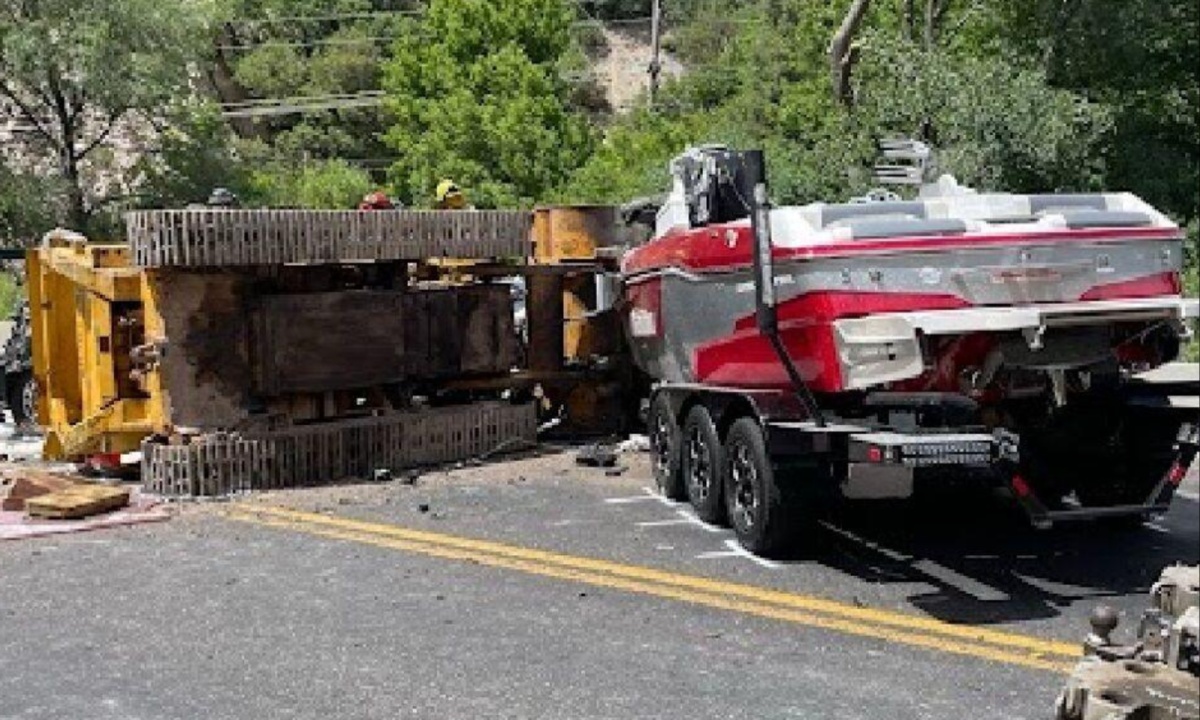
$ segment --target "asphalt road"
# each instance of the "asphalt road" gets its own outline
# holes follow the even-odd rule
[[[1194,474],[1168,516],[1135,532],[1115,532],[1091,525],[1035,532],[1001,498],[953,492],[919,501],[853,506],[826,520],[792,559],[768,563],[735,551],[728,531],[701,525],[686,510],[648,494],[649,474],[643,457],[626,456],[630,469],[619,477],[574,465],[572,453],[422,475],[414,486],[397,482],[258,495],[235,502],[183,506],[167,524],[0,545],[0,718],[1007,718],[1047,718],[1094,603],[1107,602],[1134,614],[1163,564],[1198,561],[1200,537]]]

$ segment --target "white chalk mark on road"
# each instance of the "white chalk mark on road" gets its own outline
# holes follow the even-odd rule
[[[932,561],[926,560],[921,560],[911,564],[914,569],[982,602],[1003,602],[1011,599],[1008,594]]]
[[[747,559],[763,567],[770,569],[778,569],[782,566],[778,563],[755,555],[745,549],[734,539],[726,539],[723,543],[727,549],[723,551],[713,551],[702,553],[696,556],[699,559],[711,559],[731,557],[737,557]]]
[[[688,509],[676,509],[677,518],[663,520],[649,521],[645,521],[636,523],[638,527],[657,527],[677,525],[693,525],[711,533],[722,533],[726,531],[722,528],[718,527],[709,524],[700,519],[692,512]]]
[[[639,522],[635,524],[639,527],[659,527],[690,524],[690,521],[685,518],[678,518],[673,519]]]
[[[650,501],[655,501],[668,507],[675,507],[681,504],[665,497],[648,487],[643,487],[643,494],[639,495],[610,498],[605,499],[604,502],[608,504],[627,504]]]
[[[833,533],[882,555],[895,562],[902,563],[927,576],[978,600],[994,602],[1010,600],[1010,596],[1001,591],[930,560],[916,558],[886,547],[826,522],[820,522],[822,526]]]

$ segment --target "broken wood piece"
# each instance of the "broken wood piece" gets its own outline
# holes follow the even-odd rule
[[[27,500],[25,504],[27,513],[32,517],[60,519],[78,519],[117,509],[125,506],[129,503],[130,491],[126,488],[98,485],[81,484]]]
[[[0,503],[0,511],[24,511],[27,500],[65,489],[77,484],[75,479],[46,472],[26,469],[10,473],[0,481],[0,493],[4,496]]]

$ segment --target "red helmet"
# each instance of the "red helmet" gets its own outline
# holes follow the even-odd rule
[[[375,191],[364,196],[359,206],[359,210],[386,210],[393,209],[394,205],[386,193],[382,191]]]

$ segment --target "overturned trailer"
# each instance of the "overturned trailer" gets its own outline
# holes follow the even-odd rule
[[[1023,195],[973,192],[946,178],[923,188],[917,198],[771,208],[760,153],[701,147],[674,161],[674,188],[657,214],[654,239],[626,255],[622,267],[625,324],[635,362],[657,383],[648,403],[656,480],[666,494],[691,501],[701,518],[730,522],[744,545],[760,553],[779,550],[804,513],[831,497],[867,498],[908,496],[917,482],[975,475],[1010,489],[1037,524],[1100,516],[1137,518],[1163,511],[1197,451],[1197,413],[1132,376],[1173,360],[1197,315],[1197,300],[1181,298],[1182,231],[1163,215],[1128,193]]]

